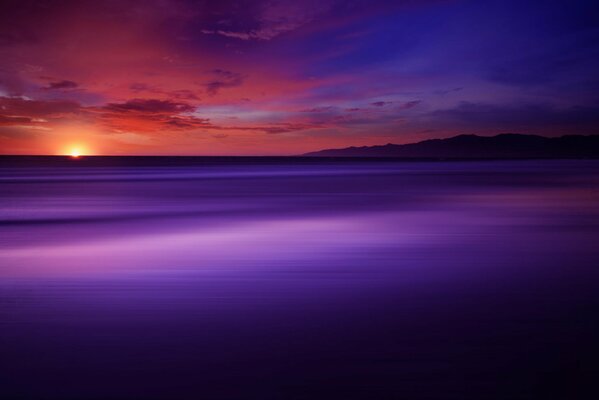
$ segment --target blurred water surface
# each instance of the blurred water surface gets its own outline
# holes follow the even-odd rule
[[[421,162],[279,159],[225,159],[189,160],[92,158],[79,160],[31,158],[3,160],[0,172],[0,392],[6,398],[66,399],[351,399],[484,399],[581,398],[596,374],[599,300],[599,161],[517,161]]]

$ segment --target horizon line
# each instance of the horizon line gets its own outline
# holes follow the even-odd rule
[[[492,138],[505,135],[526,136],[534,136],[549,139],[557,139],[565,137],[580,136],[586,137],[593,136],[599,136],[599,133],[581,134],[565,134],[558,136],[547,136],[539,134],[525,133],[515,133],[505,132],[493,135],[475,134],[462,133],[447,137],[432,138],[406,143],[399,144],[390,142],[385,144],[361,145],[363,146],[350,145],[345,147],[317,149],[298,154],[278,155],[204,155],[196,154],[192,155],[180,154],[87,154],[80,154],[76,156],[69,154],[0,154],[0,157],[61,157],[77,159],[92,157],[241,157],[306,157],[313,158],[311,157],[306,155],[330,150],[341,150],[353,148],[358,148],[379,147],[391,145],[400,146],[423,143],[424,142],[438,140],[447,140],[462,136],[474,136],[484,138]],[[430,158],[428,157],[395,157],[391,156],[387,158]],[[368,156],[347,156],[354,158],[361,157],[368,158]]]

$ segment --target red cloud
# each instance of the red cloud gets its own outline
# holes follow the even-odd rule
[[[81,107],[78,103],[72,101],[58,100],[50,100],[46,101],[42,100],[31,100],[20,97],[0,97],[0,112],[5,115],[12,116],[45,117],[60,117],[66,114],[77,113]]]
[[[67,89],[73,89],[78,87],[79,85],[75,82],[67,80],[64,80],[60,81],[50,82],[49,85],[44,88],[48,90]]]
[[[103,107],[89,109],[90,113],[94,115],[106,128],[115,131],[123,131],[150,132],[164,130],[183,130],[212,127],[208,119],[200,118],[188,114],[195,111],[196,107],[190,104],[181,102],[175,102],[167,100],[149,99],[133,99],[122,103],[110,103]]]
[[[173,102],[168,100],[148,99],[133,99],[123,103],[110,103],[103,108],[110,111],[121,112],[146,113],[152,114],[157,113],[176,113],[191,112],[195,110],[195,107],[187,103]]]
[[[33,122],[32,118],[26,117],[16,117],[10,116],[0,115],[0,126],[6,126],[15,125],[28,124]]]

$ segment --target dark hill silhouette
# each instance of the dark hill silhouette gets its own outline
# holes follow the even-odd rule
[[[534,135],[514,134],[501,134],[496,136],[489,137],[473,135],[461,135],[445,139],[433,139],[411,144],[398,145],[392,144],[374,146],[352,147],[340,149],[330,149],[307,153],[302,156],[319,157],[391,157],[414,158],[544,158],[599,158],[599,135],[569,135],[552,138]]]

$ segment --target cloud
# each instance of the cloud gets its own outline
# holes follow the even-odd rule
[[[209,128],[214,126],[211,124],[209,119],[205,118],[199,118],[191,116],[174,116],[161,121],[170,128],[182,130],[202,128]]]
[[[212,127],[212,125],[207,118],[200,118],[188,114],[195,111],[196,107],[187,103],[156,99],[143,99],[135,98],[122,103],[110,103],[102,107],[88,108],[89,113],[108,129],[114,131],[147,132],[182,130],[189,130]]]
[[[307,113],[319,113],[332,111],[335,108],[332,106],[325,106],[321,107],[316,107],[308,109],[301,110],[300,112]]]
[[[200,33],[219,35],[227,37],[241,39],[241,40],[260,39],[262,38],[260,34],[256,32],[252,31],[248,32],[237,32],[220,30],[216,30],[202,29]]]
[[[221,89],[226,88],[236,87],[242,85],[245,78],[242,74],[237,73],[226,70],[220,69],[216,69],[211,72],[216,75],[216,79],[205,84],[206,90],[208,94],[212,95],[216,95]]]
[[[187,130],[191,130],[203,128],[215,128],[207,118],[202,118],[186,115],[152,114],[133,114],[96,111],[95,116],[96,121],[110,131],[115,132],[137,132],[142,133],[165,132]]]
[[[71,89],[77,88],[79,86],[76,82],[67,80],[60,80],[62,81],[58,81],[50,82],[44,89],[50,90]]]
[[[16,116],[39,117],[49,117],[56,118],[61,117],[67,114],[76,113],[80,111],[81,107],[79,103],[73,101],[63,100],[31,100],[20,97],[0,97],[0,112],[5,115]]]
[[[175,99],[188,100],[195,100],[197,101],[201,99],[193,92],[193,91],[185,89],[181,89],[179,90],[167,91],[163,92],[168,96]]]
[[[168,100],[148,99],[133,99],[122,103],[109,103],[104,108],[111,111],[118,112],[124,112],[147,113],[151,114],[156,113],[165,113],[169,114],[174,113],[178,113],[191,112],[195,110],[195,107],[187,103],[177,102],[173,102]]]
[[[241,13],[236,13],[237,8],[231,7],[225,11],[225,17],[215,21],[206,21],[208,26],[199,31],[207,35],[216,35],[246,41],[254,40],[259,41],[269,41],[285,33],[296,30],[321,17],[331,10],[335,2],[328,0],[309,0],[302,2],[291,2],[283,0],[254,1],[247,11]]]
[[[0,126],[6,126],[19,125],[32,123],[33,121],[31,118],[27,117],[1,115],[0,113]]]
[[[294,123],[286,123],[284,124],[279,124],[274,126],[264,127],[260,127],[257,129],[266,133],[271,134],[276,134],[287,133],[296,131],[300,131],[308,129],[315,128],[315,126],[310,124]]]
[[[421,100],[416,100],[412,101],[405,102],[389,101],[378,101],[370,103],[370,105],[377,107],[384,107],[388,105],[395,104],[399,104],[396,108],[399,110],[403,110],[412,108],[416,106],[421,103]],[[358,109],[353,109],[356,110]]]
[[[149,134],[159,132],[167,132],[191,130],[232,131],[252,131],[273,134],[287,133],[317,127],[313,124],[301,123],[272,123],[229,126],[225,125],[217,125],[211,122],[209,118],[201,118],[190,114],[196,111],[196,107],[188,103],[168,100],[135,98],[119,103],[111,103],[101,106],[84,107],[75,102],[54,100],[48,101],[30,100],[17,97],[0,97],[0,126],[27,126],[32,129],[40,128],[67,116],[72,121],[76,119],[93,123],[102,127],[109,132],[121,133],[126,132],[133,132]],[[226,137],[227,133],[217,133],[215,137],[220,138]]]
[[[441,89],[433,91],[433,94],[440,95],[442,96],[453,92],[457,92],[463,90],[463,87],[454,87],[456,88],[448,89]]]
[[[378,107],[382,107],[393,103],[394,102],[382,101],[379,101],[370,103],[372,105]]]
[[[237,131],[256,131],[265,133],[270,134],[279,134],[305,130],[310,129],[318,128],[319,126],[314,124],[300,123],[279,123],[277,124],[258,125],[236,126],[212,126],[211,129],[219,129]]]
[[[136,94],[144,92],[149,93],[161,95],[166,97],[170,99],[185,100],[201,100],[194,91],[186,89],[170,90],[164,90],[157,87],[153,86],[143,83],[136,82],[129,85],[129,89]]]
[[[402,103],[396,107],[400,110],[410,109],[415,107],[422,102],[420,101],[422,100],[413,100],[415,101],[410,101]]]

